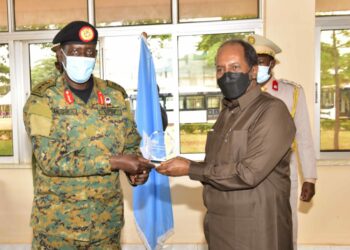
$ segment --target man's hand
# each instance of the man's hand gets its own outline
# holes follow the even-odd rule
[[[110,160],[112,171],[121,170],[122,170],[131,175],[133,175],[148,174],[148,173],[151,169],[155,167],[150,161],[146,159],[141,156],[135,155],[115,155],[110,158]]]
[[[313,183],[308,182],[304,182],[302,186],[301,194],[300,196],[300,200],[307,202],[309,202],[311,200],[315,193],[315,184]]]
[[[147,182],[149,176],[149,172],[145,173],[135,175],[131,175],[126,173],[127,176],[129,180],[129,183],[134,186],[139,185],[141,185]]]
[[[169,160],[161,163],[155,170],[161,174],[169,176],[183,176],[188,175],[189,172],[190,160],[187,159],[182,157],[176,157],[174,158]]]

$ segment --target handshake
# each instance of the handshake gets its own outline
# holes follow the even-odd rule
[[[147,180],[149,175],[149,172],[153,169],[151,168],[155,168],[155,165],[150,162],[151,161],[146,159],[141,156],[131,154],[129,155],[115,155],[110,158],[111,167],[112,171],[123,170],[126,174],[128,178],[131,185],[140,185],[144,184]]]
[[[148,160],[141,156],[135,155],[117,155],[111,157],[110,162],[112,167],[112,171],[123,170],[129,178],[130,184],[135,185],[142,185],[147,181],[149,173],[152,169],[152,168],[156,168],[156,171],[161,174],[174,177],[179,176],[185,176],[189,174],[189,168],[191,161],[185,158],[181,157],[176,157],[169,160],[163,162],[157,167]]]

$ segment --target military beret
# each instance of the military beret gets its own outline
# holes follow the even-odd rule
[[[269,55],[273,57],[282,51],[275,43],[268,39],[262,36],[256,34],[253,34],[246,36],[245,40],[253,46],[256,51],[257,54],[264,54]]]
[[[62,45],[66,43],[75,43],[84,44],[89,43],[96,44],[97,42],[98,36],[98,32],[95,27],[87,22],[83,21],[73,21],[61,29],[56,35],[53,40],[54,48],[58,44]]]

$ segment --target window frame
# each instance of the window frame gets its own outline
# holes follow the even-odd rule
[[[316,17],[315,28],[315,99],[314,108],[315,112],[314,117],[314,123],[315,131],[314,141],[316,153],[316,158],[319,160],[350,160],[350,152],[348,151],[321,152],[320,147],[321,134],[320,129],[320,115],[321,105],[320,101],[321,95],[321,33],[323,30],[342,29],[350,29],[350,16],[324,16],[320,17]]]
[[[2,162],[6,164],[13,163],[18,161],[18,135],[17,131],[18,131],[17,127],[18,121],[17,122],[18,114],[18,110],[16,106],[16,90],[12,84],[15,79],[15,73],[13,69],[14,69],[15,64],[13,55],[15,51],[13,42],[2,40],[0,37],[0,44],[7,44],[8,46],[9,57],[10,77],[10,81],[11,103],[11,110],[12,128],[12,132],[13,152],[13,156],[1,156],[0,158]]]
[[[14,22],[13,5],[12,0],[7,0],[9,14],[8,15],[8,24],[9,32],[0,32],[0,43],[5,43],[9,44],[10,62],[10,76],[12,96],[13,122],[13,131],[14,157],[0,157],[0,169],[5,168],[30,168],[31,154],[31,146],[23,124],[23,116],[22,111],[26,100],[29,96],[30,92],[30,74],[29,43],[51,42],[53,37],[57,34],[58,30],[28,31],[14,31]],[[112,27],[98,28],[99,33],[100,49],[99,53],[103,54],[103,39],[106,37],[116,36],[139,35],[145,31],[151,36],[153,35],[170,34],[172,39],[173,75],[174,86],[168,86],[173,96],[174,107],[179,107],[179,83],[178,52],[178,38],[181,36],[191,35],[214,34],[242,32],[253,32],[261,35],[263,31],[263,8],[259,7],[259,18],[255,19],[213,22],[187,23],[177,23],[177,0],[172,0],[172,14],[173,24]],[[174,124],[175,144],[180,146],[180,137],[179,108],[174,109],[175,120]],[[88,15],[90,23],[94,23],[94,0],[88,0]],[[194,160],[202,160],[204,157],[204,152],[199,154],[186,154],[185,156]],[[180,147],[176,146],[175,154],[180,154]],[[259,6],[263,6],[263,0],[259,0]],[[101,65],[105,64],[102,57]],[[101,76],[105,75],[102,69]]]

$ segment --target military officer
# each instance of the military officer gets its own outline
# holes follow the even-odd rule
[[[295,140],[293,144],[293,153],[291,157],[290,169],[291,187],[290,202],[292,210],[293,220],[293,239],[294,249],[297,249],[297,216],[298,184],[298,166],[301,165],[303,184],[301,189],[300,200],[306,202],[310,202],[315,193],[315,184],[317,179],[315,153],[313,143],[304,91],[301,85],[290,81],[281,79],[277,80],[273,75],[273,69],[276,64],[275,55],[281,52],[281,49],[272,41],[262,36],[254,34],[246,37],[246,39],[255,49],[258,55],[259,66],[257,80],[263,90],[280,99],[286,104],[294,120],[297,130]]]
[[[124,223],[123,210],[123,196],[119,179],[120,170],[125,171],[131,184],[138,185],[147,181],[148,174],[153,165],[140,156],[139,146],[140,138],[133,119],[125,90],[115,83],[97,78],[92,75],[96,60],[98,33],[95,27],[84,21],[75,21],[65,26],[53,39],[54,49],[57,54],[58,63],[62,66],[62,73],[59,77],[40,84],[34,88],[24,108],[24,119],[26,130],[31,140],[33,151],[32,164],[35,171],[34,182],[34,197],[31,220],[33,231],[32,249],[120,249],[120,233]]]

